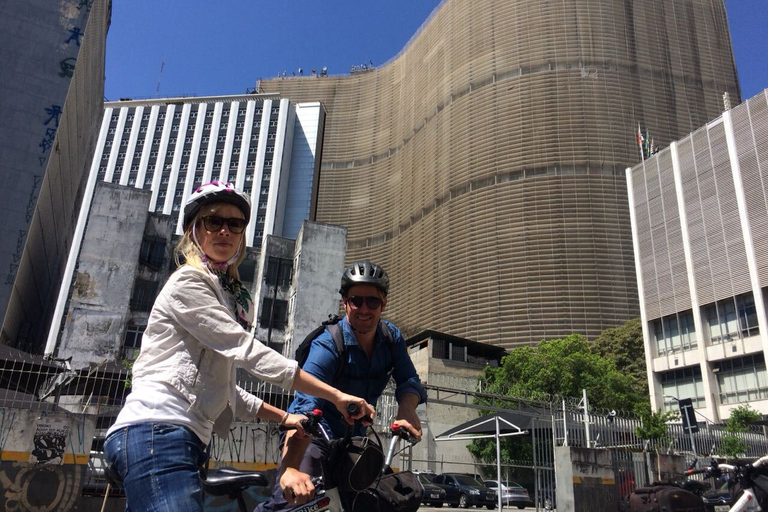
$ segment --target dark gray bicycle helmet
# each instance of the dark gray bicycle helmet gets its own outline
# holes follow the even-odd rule
[[[184,230],[186,230],[204,205],[213,203],[222,202],[233,204],[241,210],[247,223],[250,219],[251,213],[251,205],[250,200],[247,195],[237,190],[234,185],[228,182],[224,182],[214,181],[200,186],[191,194],[184,208]]]
[[[349,288],[358,284],[365,284],[372,285],[380,289],[387,296],[389,288],[389,279],[387,273],[382,267],[370,261],[357,261],[344,270],[341,280],[341,287],[339,291],[344,296]]]

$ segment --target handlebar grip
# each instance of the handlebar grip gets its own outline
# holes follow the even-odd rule
[[[685,471],[685,474],[688,475],[707,474],[710,470],[710,468],[705,468],[701,469],[689,469]]]
[[[354,415],[358,413],[359,409],[358,405],[356,403],[350,402],[347,405],[347,411],[350,415]]]

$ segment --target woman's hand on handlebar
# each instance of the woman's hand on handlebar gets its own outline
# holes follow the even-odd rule
[[[302,421],[307,420],[307,416],[303,415],[291,414],[289,413],[282,425],[284,427],[287,429],[295,429],[296,432],[294,434],[299,438],[303,438],[307,436]]]
[[[343,416],[346,422],[351,425],[357,420],[362,420],[363,425],[370,425],[375,415],[375,409],[363,399],[355,396],[342,393],[338,401],[334,404],[339,411]],[[356,411],[352,413],[348,411]]]
[[[284,495],[285,500],[289,503],[298,505],[303,504],[314,498],[315,492],[315,488],[309,475],[291,467],[287,467],[281,476],[279,482]]]

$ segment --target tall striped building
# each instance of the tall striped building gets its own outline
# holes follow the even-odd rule
[[[538,0],[443,0],[399,54],[380,67],[345,76],[299,77],[260,81],[260,92],[279,92],[295,101],[322,101],[327,111],[316,220],[348,226],[347,261],[369,258],[385,266],[393,278],[387,316],[411,334],[427,328],[509,348],[576,332],[592,337],[639,314],[624,170],[640,160],[637,138],[638,124],[662,147],[720,115],[724,91],[738,104],[740,96],[723,0],[572,0],[565,2]]]
[[[75,232],[75,237],[64,272],[63,282],[69,284],[73,280],[97,182],[104,182],[150,191],[148,211],[169,216],[175,236],[183,234],[181,211],[190,194],[200,185],[212,181],[229,181],[251,196],[252,216],[246,231],[246,245],[259,250],[267,234],[293,239],[297,238],[303,221],[310,218],[319,162],[317,158],[323,129],[324,109],[318,102],[293,104],[277,95],[245,95],[233,96],[170,98],[151,100],[129,100],[105,103],[105,111]],[[59,294],[44,353],[55,353],[71,287],[63,286]]]
[[[278,95],[243,95],[120,101],[105,103],[105,113],[92,168],[97,180],[153,191],[148,210],[174,216],[178,236],[183,233],[179,212],[192,192],[201,184],[216,180],[232,182],[251,197],[254,215],[247,231],[247,244],[259,248],[265,235],[270,234],[295,238],[303,220],[309,217],[312,189],[316,163],[315,154],[321,134],[323,111],[319,103],[293,105]]]
[[[655,408],[677,409],[676,399],[689,398],[705,418],[716,421],[729,417],[731,408],[747,403],[763,414],[768,414],[768,372],[765,367],[768,350],[768,146],[768,94],[767,90],[708,123],[653,157],[627,171],[646,356],[652,402]]]

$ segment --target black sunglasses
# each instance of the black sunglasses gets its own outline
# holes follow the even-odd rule
[[[225,218],[217,216],[204,216],[202,218],[205,229],[209,231],[219,231],[225,223],[232,234],[239,234],[243,232],[247,224],[246,220],[242,218]]]
[[[358,309],[362,307],[364,302],[370,310],[375,310],[382,306],[382,301],[379,297],[371,296],[351,296],[346,299],[347,303],[351,304],[353,309]]]

